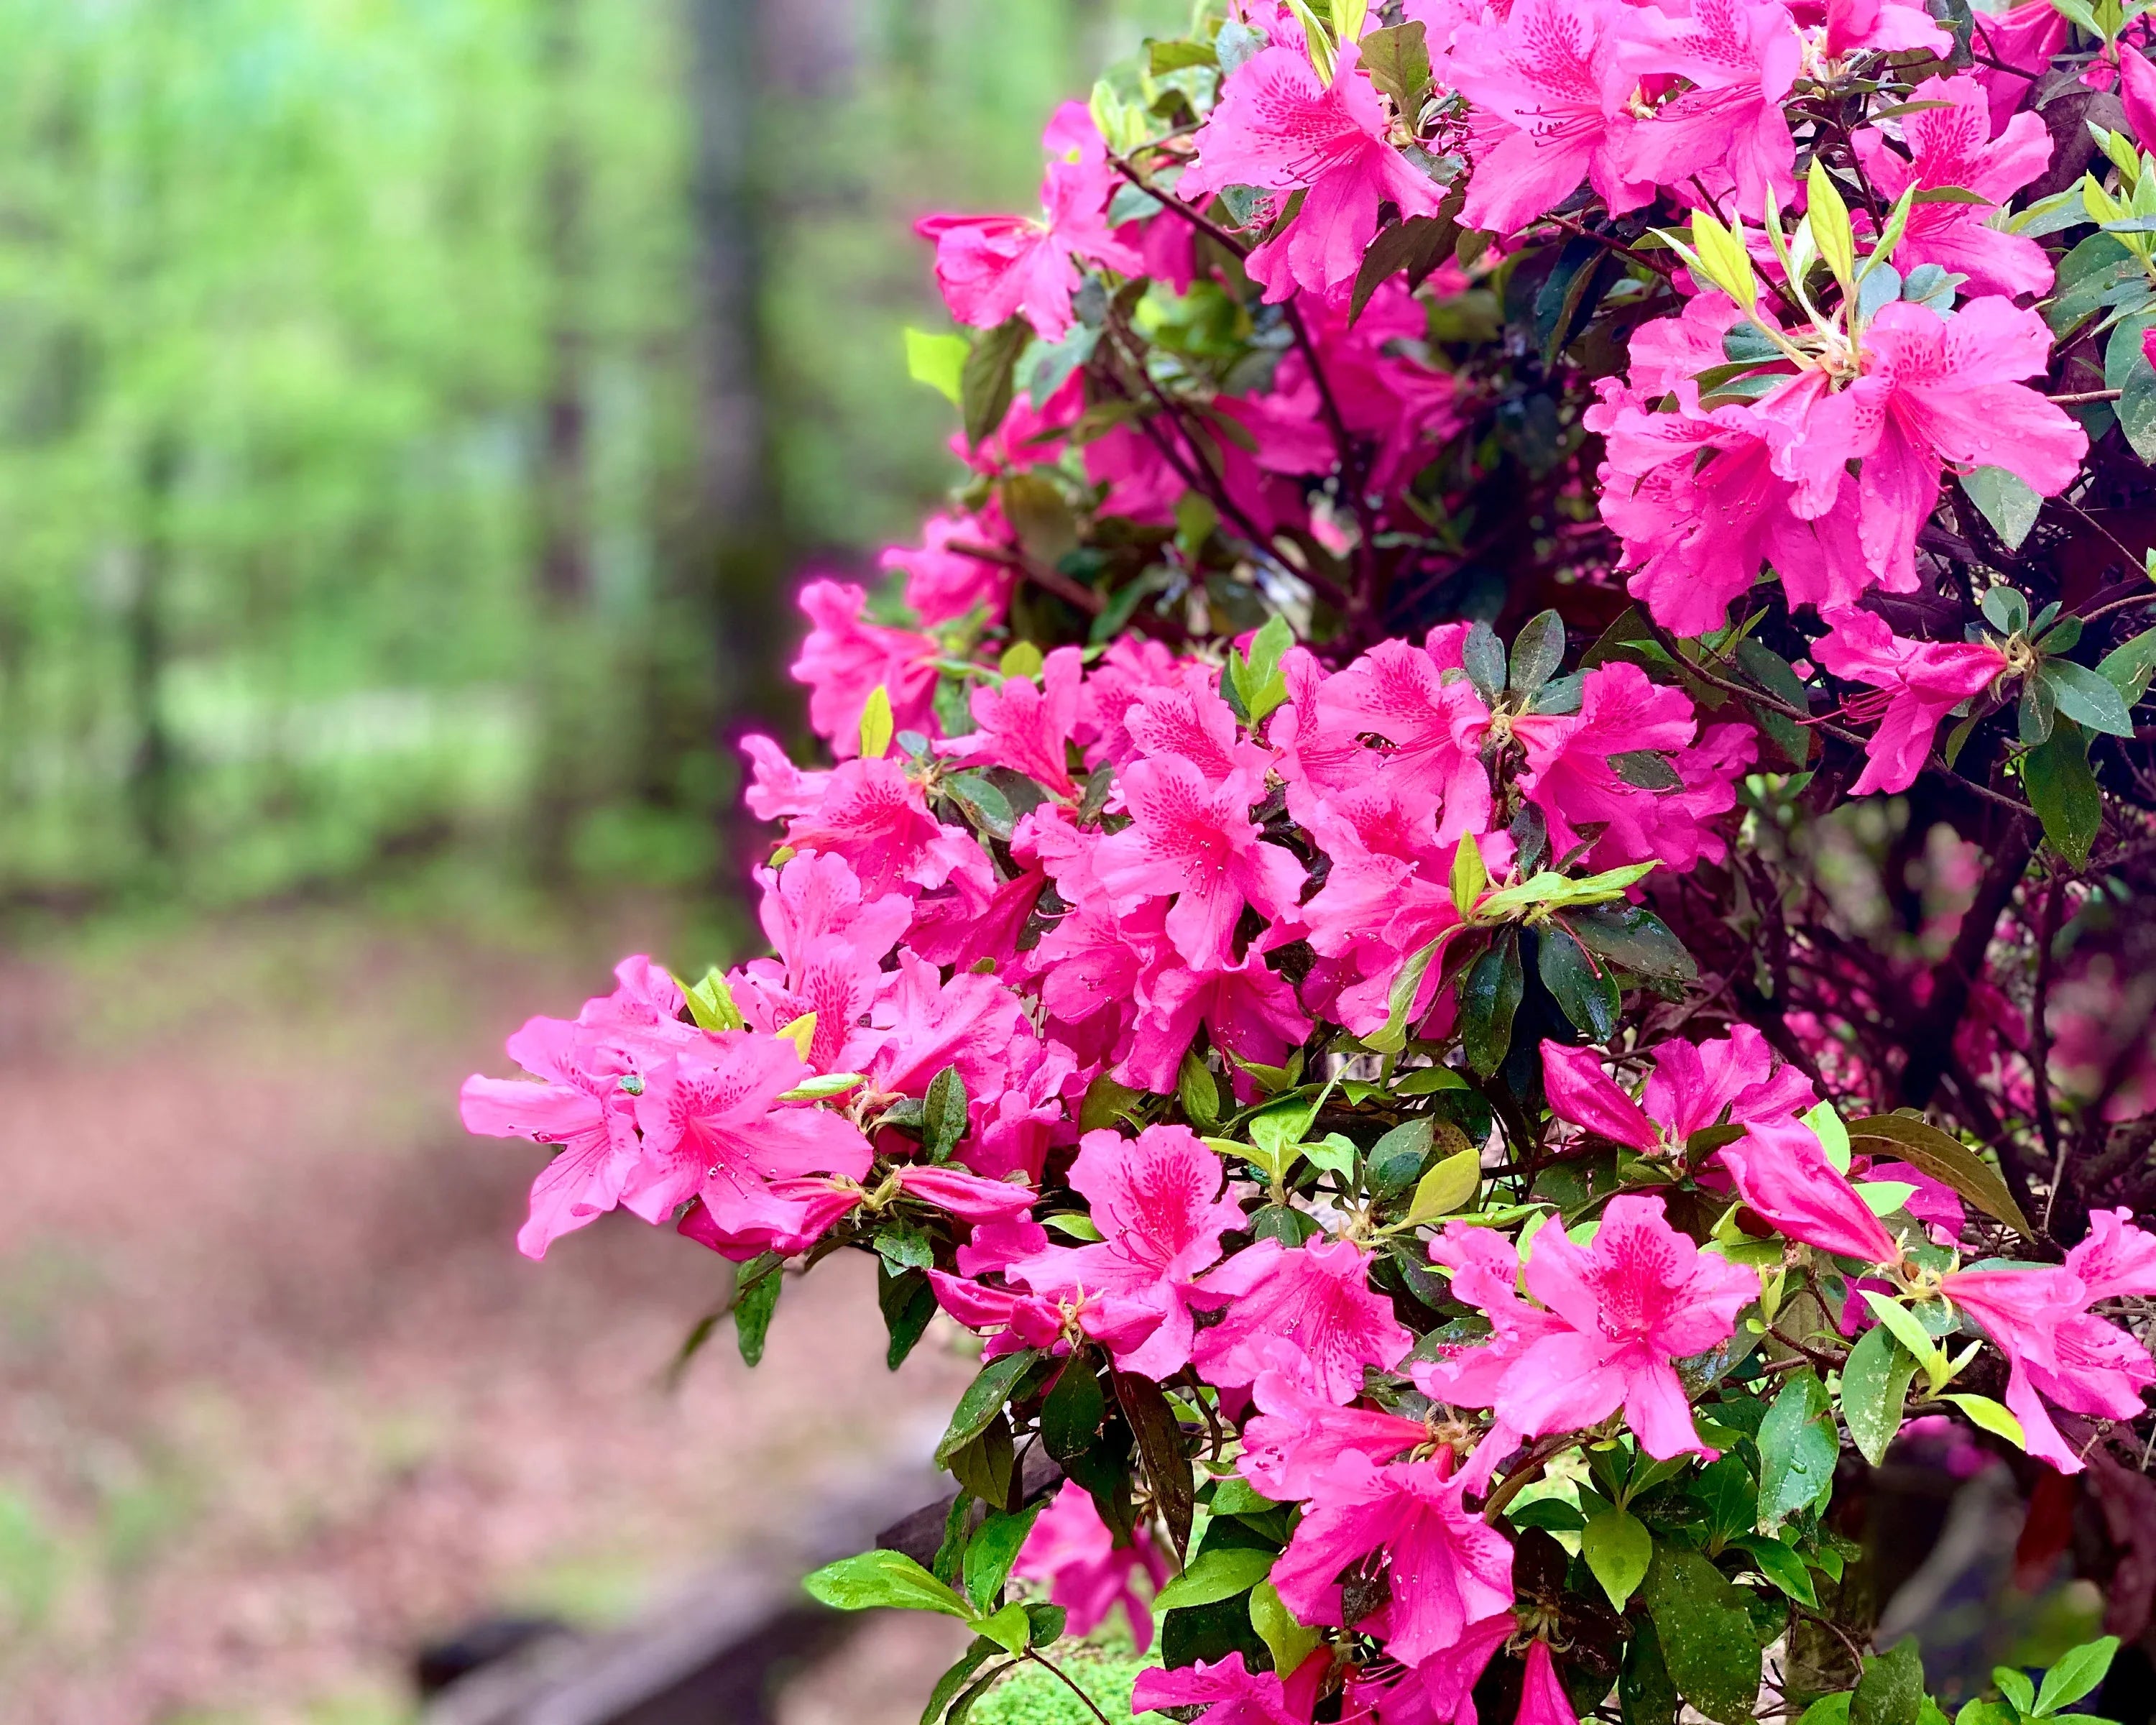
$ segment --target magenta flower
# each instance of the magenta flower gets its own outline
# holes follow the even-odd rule
[[[1340,1456],[1353,1450],[1375,1462],[1387,1462],[1430,1441],[1424,1423],[1376,1409],[1340,1406],[1309,1379],[1306,1359],[1291,1343],[1280,1340],[1270,1346],[1270,1363],[1255,1377],[1252,1397],[1259,1411],[1246,1420],[1240,1432],[1243,1447],[1238,1471],[1252,1484],[1276,1502],[1307,1499]]]
[[[1280,1065],[1309,1034],[1312,1022],[1297,1004],[1295,988],[1253,949],[1235,963],[1184,969],[1163,954],[1156,969],[1139,979],[1137,993],[1139,1011],[1131,1024],[1130,1045],[1116,1067],[1118,1081],[1163,1094],[1173,1091],[1177,1068],[1202,1023],[1215,1045],[1255,1065]]]
[[[1067,766],[1067,749],[1075,728],[1081,672],[1080,649],[1058,648],[1046,656],[1040,681],[1021,676],[1008,677],[998,686],[978,685],[969,700],[977,729],[965,737],[937,742],[936,752],[973,764],[1001,766],[1024,773],[1062,797],[1074,795],[1076,788]]]
[[[753,960],[727,978],[737,1005],[752,1028],[773,1033],[811,1011],[817,1019],[807,1057],[813,1070],[837,1071],[845,1045],[884,984],[882,963],[911,922],[914,906],[902,893],[865,899],[858,878],[841,855],[804,853],[790,859],[782,870],[757,872],[763,891],[759,916],[777,957]]]
[[[1531,1641],[1526,1656],[1522,1692],[1515,1725],[1578,1725],[1578,1716],[1562,1682],[1548,1643],[1538,1636]]]
[[[1893,151],[1876,129],[1860,129],[1852,139],[1859,160],[1883,199],[1897,199],[1906,188],[1960,187],[1989,199],[1989,205],[1951,202],[1915,204],[1894,259],[1902,273],[1927,262],[1969,276],[1971,294],[2037,295],[2050,288],[2054,275],[2047,255],[2035,240],[1989,227],[1985,218],[2045,171],[2053,151],[2044,121],[2034,113],[2015,116],[1996,140],[1991,136],[1990,110],[1984,89],[1967,74],[1927,84],[1924,100],[1946,105],[1908,114],[1901,121],[1907,157]]]
[[[1849,459],[1860,459],[1858,535],[1868,565],[1890,591],[1915,590],[1915,537],[1938,501],[1943,469],[1995,465],[2011,472],[2046,496],[2071,484],[2087,449],[2087,434],[2066,412],[2018,380],[2043,375],[2051,359],[2051,336],[2041,316],[1994,295],[1972,300],[1948,319],[1922,305],[1899,300],[1881,307],[1863,334],[1863,372],[1844,389],[1829,392],[1820,372],[1807,372],[1761,401],[1759,412],[1774,428],[1776,471],[1798,482],[1797,512],[1814,519],[1835,506]]]
[[[1749,1122],[1745,1137],[1717,1152],[1721,1164],[1732,1174],[1743,1201],[1784,1236],[1833,1254],[1870,1264],[1895,1264],[1903,1256],[1901,1247],[1844,1175],[1830,1162],[1815,1133],[1798,1121]]]
[[[1757,218],[1769,188],[1784,208],[1794,196],[1794,142],[1783,106],[1802,64],[1802,43],[1781,0],[1696,0],[1688,17],[1672,17],[1651,8],[1640,10],[1629,23],[1640,35],[1620,50],[1625,64],[1652,78],[1682,77],[1693,86],[1630,131],[1625,161],[1628,172],[1663,186],[1685,186],[1697,174],[1716,193],[1733,187],[1738,210]]]
[[[2156,148],[2156,66],[2136,49],[2122,47],[2119,57],[2120,74],[2118,92],[2129,126],[2143,149]]]
[[[2066,40],[2068,21],[2049,0],[2019,0],[1999,13],[1982,13],[1972,9],[1974,40],[1984,56],[1973,74],[1987,97],[1991,131],[2002,131],[2010,118],[2031,99],[2052,58]],[[2129,104],[2128,122],[2134,117]]]
[[[995,544],[1002,530],[990,521],[963,515],[930,516],[922,528],[922,545],[917,549],[893,546],[880,554],[878,567],[905,574],[905,603],[931,627],[963,618],[977,608],[983,608],[991,622],[1000,619],[1008,603],[1014,573],[1005,566],[949,548],[954,541],[978,544]]]
[[[1175,894],[1164,926],[1178,953],[1192,966],[1226,965],[1235,925],[1245,903],[1271,920],[1295,906],[1305,879],[1302,864],[1286,848],[1261,841],[1261,829],[1248,817],[1253,782],[1239,773],[1221,782],[1209,781],[1196,764],[1177,755],[1134,760],[1117,780],[1132,824],[1100,843],[1093,866],[1101,887],[1119,900]]]
[[[1241,1652],[1234,1652],[1215,1663],[1198,1660],[1185,1667],[1144,1669],[1137,1675],[1132,1694],[1132,1711],[1196,1708],[1192,1725],[1308,1725],[1314,1713],[1319,1685],[1332,1661],[1328,1651],[1320,1648],[1285,1679],[1274,1671],[1249,1671]]]
[[[2129,1420],[2141,1414],[2143,1393],[2156,1378],[2156,1365],[2143,1342],[2087,1310],[2092,1304],[2118,1296],[2156,1294],[2156,1238],[2133,1225],[2129,1210],[2092,1214],[2090,1235],[2070,1252],[2063,1266],[1960,1271],[1942,1277],[1942,1292],[1976,1321],[2007,1357],[2010,1374],[2004,1400],[2024,1425],[2027,1451],[2066,1473],[2082,1471],[2082,1459],[2059,1433],[2046,1403],[2095,1418]]]
[[[1617,0],[1517,0],[1507,14],[1493,13],[1458,31],[1440,76],[1476,109],[1476,146],[1462,220],[1468,226],[1509,235],[1563,203],[1584,179],[1614,214],[1623,214],[1649,202],[1655,186],[1631,166],[1631,136],[1637,125],[1628,103],[1638,80],[1621,52],[1637,28],[1637,13]]]
[[[1130,1543],[1118,1547],[1085,1488],[1068,1480],[1034,1522],[1011,1572],[1016,1579],[1045,1584],[1050,1602],[1066,1609],[1069,1633],[1083,1637],[1099,1626],[1118,1605],[1124,1610],[1137,1652],[1143,1653],[1151,1645],[1152,1625],[1149,1607],[1133,1586],[1142,1574],[1155,1593],[1167,1584],[1171,1571],[1143,1525],[1134,1528]]]
[[[859,1131],[842,1117],[821,1108],[781,1105],[777,1098],[799,1083],[808,1071],[788,1042],[746,1030],[708,1036],[706,1050],[695,1058],[670,1058],[648,1072],[635,1107],[644,1142],[639,1164],[622,1190],[622,1204],[647,1221],[658,1223],[690,1197],[699,1197],[720,1235],[793,1234],[798,1230],[802,1201],[773,1192],[773,1182],[834,1173],[858,1181],[870,1168],[870,1149]]]
[[[1810,1085],[1794,1067],[1779,1064],[1761,1033],[1750,1025],[1737,1024],[1727,1037],[1697,1045],[1676,1038],[1655,1046],[1655,1068],[1636,1103],[1609,1079],[1594,1050],[1545,1040],[1541,1044],[1546,1093],[1553,1114],[1616,1142],[1653,1154],[1681,1153],[1692,1133],[1728,1120],[1736,1123],[1785,1121],[1817,1101]]]
[[[900,1189],[907,1195],[943,1209],[964,1220],[976,1224],[1024,1219],[1039,1195],[1029,1186],[1001,1179],[988,1179],[950,1165],[908,1164],[896,1170],[894,1177]]]
[[[1830,631],[1812,649],[1819,664],[1837,677],[1866,685],[1880,692],[1853,701],[1845,709],[1852,717],[1880,721],[1866,749],[1866,764],[1851,794],[1904,791],[1922,772],[1938,726],[1950,709],[1980,691],[2006,669],[2005,655],[1989,644],[1922,642],[1896,636],[1883,619],[1850,606],[1825,612]]]
[[[935,730],[932,703],[938,646],[927,636],[864,621],[866,593],[856,584],[818,578],[804,584],[798,602],[814,625],[790,670],[794,680],[809,686],[809,724],[841,762],[859,754],[860,721],[865,704],[874,689],[881,685],[891,703],[896,729]]]
[[[1444,189],[1412,166],[1389,140],[1389,110],[1361,69],[1355,44],[1342,44],[1331,85],[1321,80],[1306,54],[1286,46],[1270,47],[1250,58],[1225,80],[1219,102],[1198,137],[1199,156],[1177,188],[1187,198],[1210,194],[1229,185],[1243,185],[1280,193],[1304,190],[1304,203],[1287,228],[1252,252],[1246,264],[1251,277],[1265,285],[1267,301],[1286,300],[1296,287],[1330,299],[1351,285],[1378,223],[1379,206],[1389,201],[1406,217],[1435,213]]]
[[[1081,258],[1130,275],[1143,273],[1143,259],[1106,224],[1104,210],[1116,182],[1106,166],[1105,150],[1084,105],[1073,103],[1059,111],[1044,141],[1062,159],[1051,160],[1043,185],[1044,218],[1035,220],[1011,216],[930,216],[916,223],[916,232],[937,243],[937,279],[952,316],[959,323],[989,329],[1022,315],[1042,338],[1053,342],[1071,326],[1071,297],[1083,279],[1076,262]]]
[[[1337,1403],[1346,1404],[1361,1392],[1365,1364],[1390,1369],[1405,1353],[1413,1338],[1394,1317],[1390,1302],[1368,1287],[1365,1250],[1345,1240],[1285,1250],[1273,1240],[1260,1240],[1205,1277],[1198,1286],[1215,1304],[1227,1307],[1222,1322],[1198,1333],[1194,1357],[1206,1381],[1229,1388],[1248,1384],[1275,1363],[1268,1345],[1286,1339],[1306,1358],[1308,1380]]]
[[[1382,1551],[1391,1586],[1389,1600],[1362,1626],[1382,1638],[1390,1656],[1411,1666],[1437,1657],[1460,1643],[1471,1625],[1505,1610],[1512,1604],[1512,1548],[1507,1538],[1464,1504],[1462,1482],[1448,1476],[1450,1452],[1445,1449],[1435,1461],[1379,1467],[1362,1454],[1347,1453],[1330,1469],[1270,1576],[1283,1602],[1301,1623],[1345,1628],[1339,1576],[1343,1571]]]
[[[1591,1246],[1577,1246],[1554,1224],[1537,1234],[1527,1270],[1527,1287],[1556,1322],[1523,1345],[1504,1348],[1507,1361],[1490,1404],[1506,1430],[1525,1437],[1594,1425],[1620,1408],[1644,1449],[1660,1460],[1686,1454],[1715,1455],[1699,1438],[1672,1361],[1708,1350],[1731,1335],[1738,1312],[1759,1293],[1756,1272],[1702,1254],[1691,1240],[1669,1226],[1659,1197],[1622,1196],[1610,1200]],[[1451,1395],[1464,1405],[1474,1404],[1458,1386],[1476,1349],[1455,1357]],[[1480,1291],[1460,1287],[1461,1298]]]
[[[845,761],[830,773],[818,809],[790,824],[786,837],[798,850],[833,853],[847,860],[866,891],[877,896],[909,886],[927,891],[956,879],[971,880],[985,893],[995,879],[988,858],[965,829],[945,826],[931,814],[921,788],[897,762],[886,757]]]
[[[1400,640],[1383,643],[1317,687],[1313,743],[1345,742],[1364,734],[1378,736],[1391,746],[1382,759],[1389,778],[1407,789],[1437,798],[1442,811],[1435,837],[1443,843],[1487,827],[1491,807],[1491,784],[1478,755],[1489,726],[1489,710],[1460,670],[1464,625],[1435,629],[1422,649]]]
[[[1354,1693],[1358,1702],[1369,1706],[1383,1725],[1477,1725],[1472,1692],[1494,1656],[1519,1630],[1518,1620],[1508,1609],[1468,1625],[1457,1642],[1440,1653],[1406,1670],[1389,1684],[1358,1684]]]
[[[1226,1175],[1221,1158],[1183,1126],[1152,1126],[1133,1142],[1109,1129],[1086,1133],[1069,1175],[1070,1184],[1088,1200],[1094,1222],[1106,1237],[1100,1244],[1050,1250],[1011,1265],[1008,1278],[1039,1293],[1075,1293],[1084,1288],[1159,1309],[1163,1320],[1140,1346],[1116,1354],[1117,1368],[1163,1380],[1188,1363],[1194,1332],[1191,1310],[1197,1275],[1219,1260],[1221,1235],[1245,1225],[1244,1210],[1232,1197],[1222,1196]]]

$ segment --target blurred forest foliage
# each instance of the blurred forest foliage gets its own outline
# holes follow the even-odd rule
[[[718,874],[733,766],[711,740],[741,715],[785,715],[783,591],[812,559],[859,567],[948,480],[946,405],[906,381],[901,327],[941,319],[912,218],[931,208],[1031,208],[1041,123],[1106,58],[1181,20],[1188,0],[30,0],[0,2],[0,903],[71,906],[147,896],[213,905],[339,886],[410,856],[459,855],[543,880],[691,882]]]

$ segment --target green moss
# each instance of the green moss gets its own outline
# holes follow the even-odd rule
[[[985,1695],[971,1712],[968,1725],[1099,1725],[1075,1695],[1048,1670],[1029,1664],[1019,1668]],[[1050,1656],[1086,1692],[1111,1722],[1131,1718],[1132,1692],[1139,1672],[1156,1664],[1157,1661],[1081,1648]],[[1146,1725],[1167,1725],[1160,1715],[1148,1712],[1137,1717]]]

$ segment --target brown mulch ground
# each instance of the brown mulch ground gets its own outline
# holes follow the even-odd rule
[[[620,1219],[561,1243],[543,1266],[517,1258],[511,1241],[536,1152],[461,1135],[454,1088],[470,1070],[504,1070],[500,1040],[531,1011],[572,1012],[618,952],[660,937],[664,918],[631,912],[489,932],[314,909],[192,927],[80,932],[0,956],[0,1714],[8,1725],[391,1721],[408,1714],[403,1669],[419,1640],[503,1604],[607,1618],[774,1527],[830,1467],[882,1452],[906,1422],[934,1422],[969,1373],[963,1361],[926,1345],[895,1381],[886,1374],[865,1261],[835,1261],[786,1293],[762,1368],[750,1374],[721,1337],[674,1395],[660,1381],[680,1337],[723,1284],[716,1261],[690,1244]]]

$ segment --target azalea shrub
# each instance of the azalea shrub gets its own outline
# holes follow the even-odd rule
[[[874,580],[811,579],[798,662],[820,759],[748,737],[749,809],[773,833],[755,880],[770,954],[688,981],[638,957],[572,1019],[533,1019],[508,1045],[525,1078],[469,1081],[466,1124],[550,1147],[519,1243],[531,1257],[617,1207],[732,1260],[732,1323],[753,1363],[787,1280],[844,1249],[871,1254],[893,1368],[932,1330],[981,1360],[936,1454],[957,1486],[932,1537],[819,1571],[819,1599],[947,1612],[978,1632],[923,1717],[952,1725],[1006,1673],[1112,1623],[1158,1656],[1132,1702],[1224,1725],[1786,1717],[1865,1725],[2066,1718],[2148,1619],[2156,1490],[2148,1476],[2156,1179],[2156,759],[2136,719],[2156,665],[2156,66],[2139,6],[2030,0],[1993,14],[1953,0],[1337,0],[1214,3],[1052,119],[1040,213],[923,222],[955,330],[908,336],[914,374],[952,398],[965,483]],[[2010,1663],[1956,1694],[1927,1681],[1915,1640],[1881,1645],[1863,1511],[1872,1468],[1947,1440],[2035,1494],[2076,1493],[2108,1630],[2034,1680]]]

